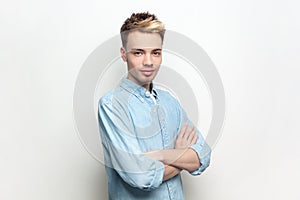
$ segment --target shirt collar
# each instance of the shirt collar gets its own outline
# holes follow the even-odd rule
[[[150,92],[145,88],[141,86],[126,78],[123,78],[123,79],[120,84],[120,88],[121,87],[137,97],[143,102],[145,100],[142,100],[139,98],[150,97]],[[151,81],[150,86],[150,90],[154,97],[157,98],[157,92],[155,88],[154,87],[153,83]]]

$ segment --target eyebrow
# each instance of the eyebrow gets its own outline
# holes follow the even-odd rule
[[[137,48],[133,48],[129,51],[143,51],[143,52],[146,50]],[[162,51],[162,49],[158,48],[154,49],[150,51]]]

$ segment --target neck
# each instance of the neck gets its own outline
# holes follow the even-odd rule
[[[147,90],[150,91],[150,84],[146,84],[142,86]]]

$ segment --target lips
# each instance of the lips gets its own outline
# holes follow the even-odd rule
[[[141,70],[142,74],[146,76],[151,76],[154,72],[154,70]]]

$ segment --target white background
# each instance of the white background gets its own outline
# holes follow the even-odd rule
[[[296,0],[278,1],[265,0],[241,1],[236,0],[186,1],[119,1],[47,0],[43,1],[33,0],[21,1],[1,1],[0,12],[0,124],[0,199],[13,200],[17,199],[24,200],[92,200],[107,199],[106,179],[103,166],[90,156],[81,144],[74,127],[72,111],[72,100],[75,81],[82,64],[91,52],[104,41],[117,34],[122,23],[132,12],[149,11],[156,14],[165,24],[167,29],[174,30],[187,36],[203,47],[216,65],[224,84],[227,100],[226,123],[223,130],[223,134],[213,152],[211,165],[204,174],[198,177],[183,176],[187,199],[219,200],[250,200],[257,199],[268,200],[299,200],[300,171],[299,125],[300,101],[299,84],[300,45],[299,4]]]

